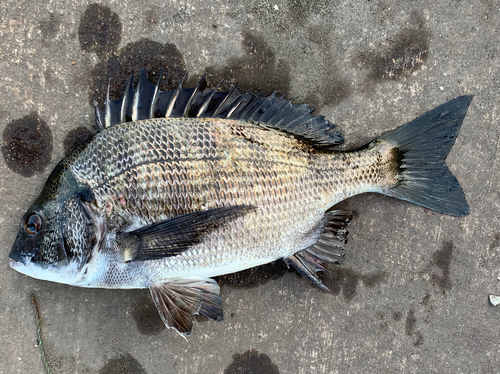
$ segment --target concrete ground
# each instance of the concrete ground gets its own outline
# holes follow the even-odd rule
[[[87,1],[54,0],[49,2],[3,0],[0,4],[0,128],[3,133],[0,187],[0,240],[3,255],[0,264],[0,373],[44,373],[36,338],[36,323],[29,295],[35,293],[42,316],[43,335],[48,360],[55,373],[498,373],[500,365],[500,308],[489,304],[488,294],[500,294],[499,152],[500,6],[497,1],[369,1],[279,0],[104,1],[95,5]],[[173,331],[164,329],[146,290],[121,290],[83,289],[31,279],[11,270],[7,257],[23,214],[40,191],[50,171],[72,145],[91,134],[93,123],[92,97],[101,101],[109,77],[118,90],[131,70],[139,71],[143,67],[156,74],[162,66],[169,75],[168,85],[175,85],[186,71],[192,84],[204,71],[213,74],[212,85],[222,78],[230,82],[240,81],[243,88],[267,94],[276,90],[308,103],[337,125],[346,138],[346,149],[360,145],[459,95],[475,95],[459,136],[447,162],[462,185],[471,208],[470,216],[455,219],[405,202],[374,194],[354,197],[340,205],[356,213],[350,231],[346,262],[322,278],[333,292],[321,291],[279,264],[221,280],[224,322],[199,321],[188,343]]]

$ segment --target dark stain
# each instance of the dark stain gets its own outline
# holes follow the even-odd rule
[[[222,373],[227,374],[279,374],[279,370],[276,364],[273,363],[268,355],[259,352],[256,350],[252,349],[242,354],[234,354],[232,357],[233,361]]]
[[[279,260],[268,264],[248,269],[235,273],[223,275],[215,278],[220,286],[226,285],[231,287],[250,288],[258,286],[267,283],[268,281],[276,279],[288,272],[294,272],[294,270],[288,269],[283,261]]]
[[[369,69],[369,78],[376,83],[385,80],[399,80],[410,75],[425,65],[429,52],[429,45],[431,37],[430,32],[425,29],[421,17],[417,16],[413,16],[417,27],[405,29],[401,31],[391,38],[382,43],[381,49],[375,50],[367,50],[360,53],[353,60],[354,64],[364,69]]]
[[[302,25],[306,24],[308,20],[311,13],[316,14],[320,14],[325,12],[328,2],[324,2],[323,0],[287,0],[290,18],[294,23],[298,25]]]
[[[99,370],[99,374],[147,374],[147,373],[141,364],[130,354],[126,353],[114,358],[109,359],[103,367]]]
[[[227,66],[210,66],[205,71],[213,76],[211,80],[212,86],[216,84],[223,78],[224,81],[220,88],[224,90],[229,89],[230,85],[238,82],[240,90],[244,91],[248,90],[254,93],[268,95],[275,91],[279,94],[284,94],[289,92],[290,88],[290,68],[288,63],[283,60],[277,60],[272,49],[265,41],[262,36],[245,29],[242,33],[243,39],[242,44],[245,54],[243,57],[231,57]],[[188,81],[188,85],[192,85],[196,84],[197,79]]]
[[[441,271],[442,275],[438,275],[431,271],[431,280],[434,284],[439,286],[444,293],[447,291],[451,290],[452,286],[450,278],[450,266],[453,256],[453,246],[452,242],[444,242],[441,250],[437,251],[433,254],[433,265],[437,266]]]
[[[34,112],[21,118],[14,120],[7,125],[3,133],[3,137],[2,154],[9,169],[25,177],[30,177],[37,172],[43,172],[46,166],[49,164],[53,147],[52,144],[53,139],[51,129],[39,116],[37,112]]]
[[[381,272],[368,275],[360,274],[346,268],[329,266],[330,273],[320,273],[319,276],[326,286],[329,287],[334,295],[339,295],[341,291],[346,301],[352,300],[356,294],[357,287],[360,281],[366,286],[370,288],[380,284],[385,277],[385,273]]]
[[[136,323],[139,332],[144,335],[156,335],[160,333],[165,330],[165,326],[163,322],[160,317],[156,307],[153,301],[149,297],[146,297],[139,299],[139,302],[135,304],[132,311],[132,315]]]
[[[389,323],[386,321],[382,321],[384,322],[379,323],[379,329],[383,332],[387,332],[389,329]]]
[[[431,294],[427,293],[426,294],[420,303],[421,305],[426,306],[427,306],[430,300],[430,295]]]
[[[395,321],[401,321],[401,318],[403,318],[403,313],[402,313],[398,311],[392,314],[392,319]]]
[[[400,321],[402,318],[402,313],[399,311],[397,311],[393,313],[393,319],[396,321]]]
[[[337,105],[348,97],[352,92],[350,83],[343,78],[338,67],[335,62],[336,58],[332,52],[334,49],[330,42],[330,30],[324,28],[319,26],[310,26],[308,30],[309,39],[319,48],[324,62],[324,67],[317,85],[308,93],[304,101],[313,107],[318,109],[326,105]]]
[[[405,326],[405,332],[407,336],[411,336],[413,333],[417,321],[414,315],[414,311],[412,310],[410,310],[407,316]]]
[[[152,82],[156,83],[158,79],[160,72],[163,71],[163,78],[160,85],[160,90],[169,90],[175,88],[179,83],[186,72],[184,59],[177,47],[173,44],[164,44],[152,41],[148,39],[140,39],[139,41],[128,44],[118,52],[99,62],[93,70],[90,77],[89,94],[89,104],[94,97],[99,103],[103,103],[105,99],[109,79],[112,78],[111,91],[111,100],[120,98],[124,93],[128,79],[131,73],[135,72],[135,80],[136,82],[140,71],[144,69],[148,77]]]
[[[385,322],[385,315],[384,313],[379,311],[379,312],[376,313],[376,319],[380,321],[379,324],[379,329],[384,332],[387,332],[389,329],[389,324],[386,320]]]
[[[417,347],[422,345],[424,341],[424,339],[423,334],[419,331],[417,331],[416,334],[416,339],[414,343],[414,346]]]
[[[72,151],[76,149],[90,141],[94,134],[91,130],[84,126],[81,126],[72,130],[67,134],[63,144],[64,146],[65,154],[68,155]]]
[[[494,235],[493,239],[491,243],[488,248],[489,251],[493,251],[492,250],[499,247],[500,241],[500,233],[498,232],[497,231]]]
[[[41,30],[42,36],[45,42],[47,42],[55,36],[59,32],[60,28],[62,22],[63,16],[62,14],[50,13],[48,18],[42,20],[39,24],[39,29]]]
[[[122,26],[118,15],[108,7],[97,4],[90,4],[81,18],[78,32],[81,48],[83,52],[94,52],[101,58],[110,53],[116,50],[121,40]]]

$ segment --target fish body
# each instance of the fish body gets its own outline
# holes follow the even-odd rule
[[[359,150],[348,152],[332,151],[331,147],[343,140],[322,117],[310,115],[311,107],[293,105],[287,100],[273,96],[263,99],[234,91],[222,93],[205,89],[202,82],[192,91],[180,88],[162,95],[141,73],[137,90],[128,89],[123,99],[115,103],[107,101],[105,113],[96,110],[96,123],[100,131],[86,144],[62,160],[51,175],[43,191],[22,220],[19,234],[10,255],[12,268],[33,277],[84,287],[122,288],[148,288],[165,324],[183,334],[191,333],[194,314],[202,314],[214,320],[223,319],[218,285],[210,278],[283,259],[321,288],[326,288],[314,274],[324,269],[322,262],[342,263],[350,213],[331,209],[339,202],[351,196],[366,192],[377,192],[407,200],[447,214],[463,215],[469,212],[461,187],[444,164],[472,97],[460,97],[375,140]]]

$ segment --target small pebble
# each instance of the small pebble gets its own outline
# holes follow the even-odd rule
[[[500,304],[500,296],[494,295],[489,295],[489,299],[492,305],[496,306]]]

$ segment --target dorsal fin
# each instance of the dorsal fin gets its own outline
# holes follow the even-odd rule
[[[151,83],[146,76],[145,72],[141,71],[136,90],[132,86],[132,76],[130,77],[125,94],[121,99],[114,101],[109,101],[109,86],[104,113],[96,107],[96,127],[100,129],[128,121],[162,117],[207,117],[240,120],[255,123],[267,128],[273,129],[287,133],[307,142],[316,147],[326,147],[341,144],[343,140],[341,133],[332,131],[336,127],[322,116],[310,114],[314,109],[305,104],[295,105],[283,96],[279,97],[274,93],[266,97],[262,97],[248,92],[242,93],[235,84],[228,92],[217,92],[220,82],[214,90],[208,89],[204,75],[196,87],[187,89],[182,87],[185,77],[176,89],[168,91],[159,91],[159,81],[155,84]]]

